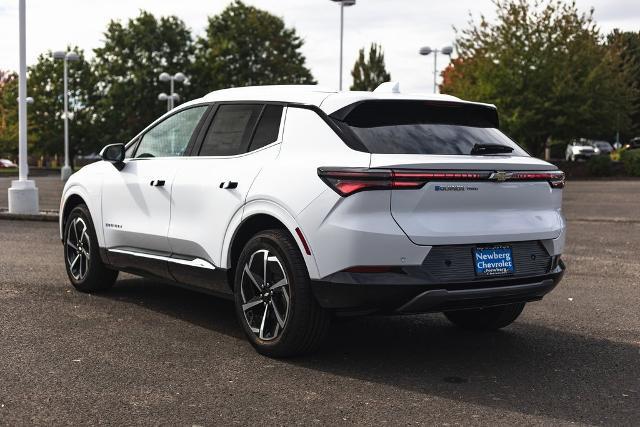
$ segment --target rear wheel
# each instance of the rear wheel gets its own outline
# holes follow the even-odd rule
[[[84,292],[97,292],[109,289],[114,283],[119,272],[108,268],[101,262],[98,244],[95,231],[88,208],[84,205],[79,205],[73,209],[66,220],[64,235],[64,254],[66,271],[73,286],[78,290]]]
[[[310,281],[304,260],[295,242],[287,232],[282,230],[268,230],[255,235],[245,246],[241,253],[237,264],[234,283],[236,312],[243,329],[249,340],[259,353],[273,357],[287,357],[311,352],[317,348],[326,334],[329,326],[329,314],[319,306],[311,292]]]
[[[453,311],[444,313],[448,320],[455,324],[455,325],[464,329],[475,330],[496,330],[507,326],[515,321],[523,311],[525,303],[513,304],[480,309]]]

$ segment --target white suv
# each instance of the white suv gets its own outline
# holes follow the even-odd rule
[[[60,229],[67,272],[73,285],[82,292],[104,291],[113,285],[119,270],[166,280],[197,290],[234,299],[239,321],[256,350],[269,356],[287,356],[315,350],[326,332],[332,317],[376,313],[443,312],[457,326],[476,329],[497,329],[514,322],[527,302],[539,300],[558,284],[565,268],[560,258],[565,238],[565,223],[560,209],[565,175],[550,164],[532,157],[499,131],[496,107],[441,95],[408,95],[386,90],[387,84],[375,92],[332,92],[313,86],[274,86],[221,90],[180,106],[158,119],[127,144],[107,145],[100,154],[104,160],[84,167],[67,181],[61,201]]]

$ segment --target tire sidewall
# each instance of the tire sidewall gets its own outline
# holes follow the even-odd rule
[[[234,277],[234,293],[236,313],[244,331],[251,343],[255,347],[260,347],[268,352],[270,349],[274,349],[286,342],[293,329],[290,326],[296,322],[300,305],[298,287],[301,281],[309,280],[292,268],[292,261],[287,253],[283,249],[278,241],[272,234],[266,232],[257,234],[244,247],[238,260]],[[244,266],[252,254],[256,251],[262,249],[266,249],[277,256],[283,267],[289,283],[290,301],[288,317],[284,329],[277,338],[268,341],[262,340],[251,330],[245,318],[242,308],[242,297],[240,291],[240,287],[242,276]]]
[[[92,276],[96,275],[97,263],[101,262],[96,231],[89,212],[85,205],[80,205],[73,209],[66,220],[63,238],[63,253],[66,272],[73,286],[81,290],[84,288],[87,283],[91,281]],[[69,229],[73,220],[78,217],[83,219],[87,225],[90,242],[90,251],[89,270],[83,280],[76,280],[71,273],[67,258],[67,246],[66,242]]]

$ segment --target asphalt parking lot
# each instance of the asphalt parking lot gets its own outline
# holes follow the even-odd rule
[[[569,220],[569,236],[564,258],[569,270],[560,286],[542,301],[529,305],[518,322],[498,333],[464,333],[453,328],[439,315],[364,318],[333,324],[331,336],[320,352],[304,359],[272,360],[259,356],[243,338],[230,302],[123,274],[111,292],[96,297],[73,291],[67,280],[55,223],[0,220],[0,425],[51,424],[158,424],[181,425],[240,424],[499,424],[539,424],[640,425],[640,181],[569,182],[566,193],[566,213]]]

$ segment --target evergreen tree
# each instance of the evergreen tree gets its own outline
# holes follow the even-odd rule
[[[360,49],[358,58],[355,63],[351,74],[353,78],[353,83],[350,89],[360,91],[373,91],[382,83],[390,81],[391,77],[385,67],[384,55],[381,46],[372,43],[369,50],[368,61],[365,57],[365,48]]]

